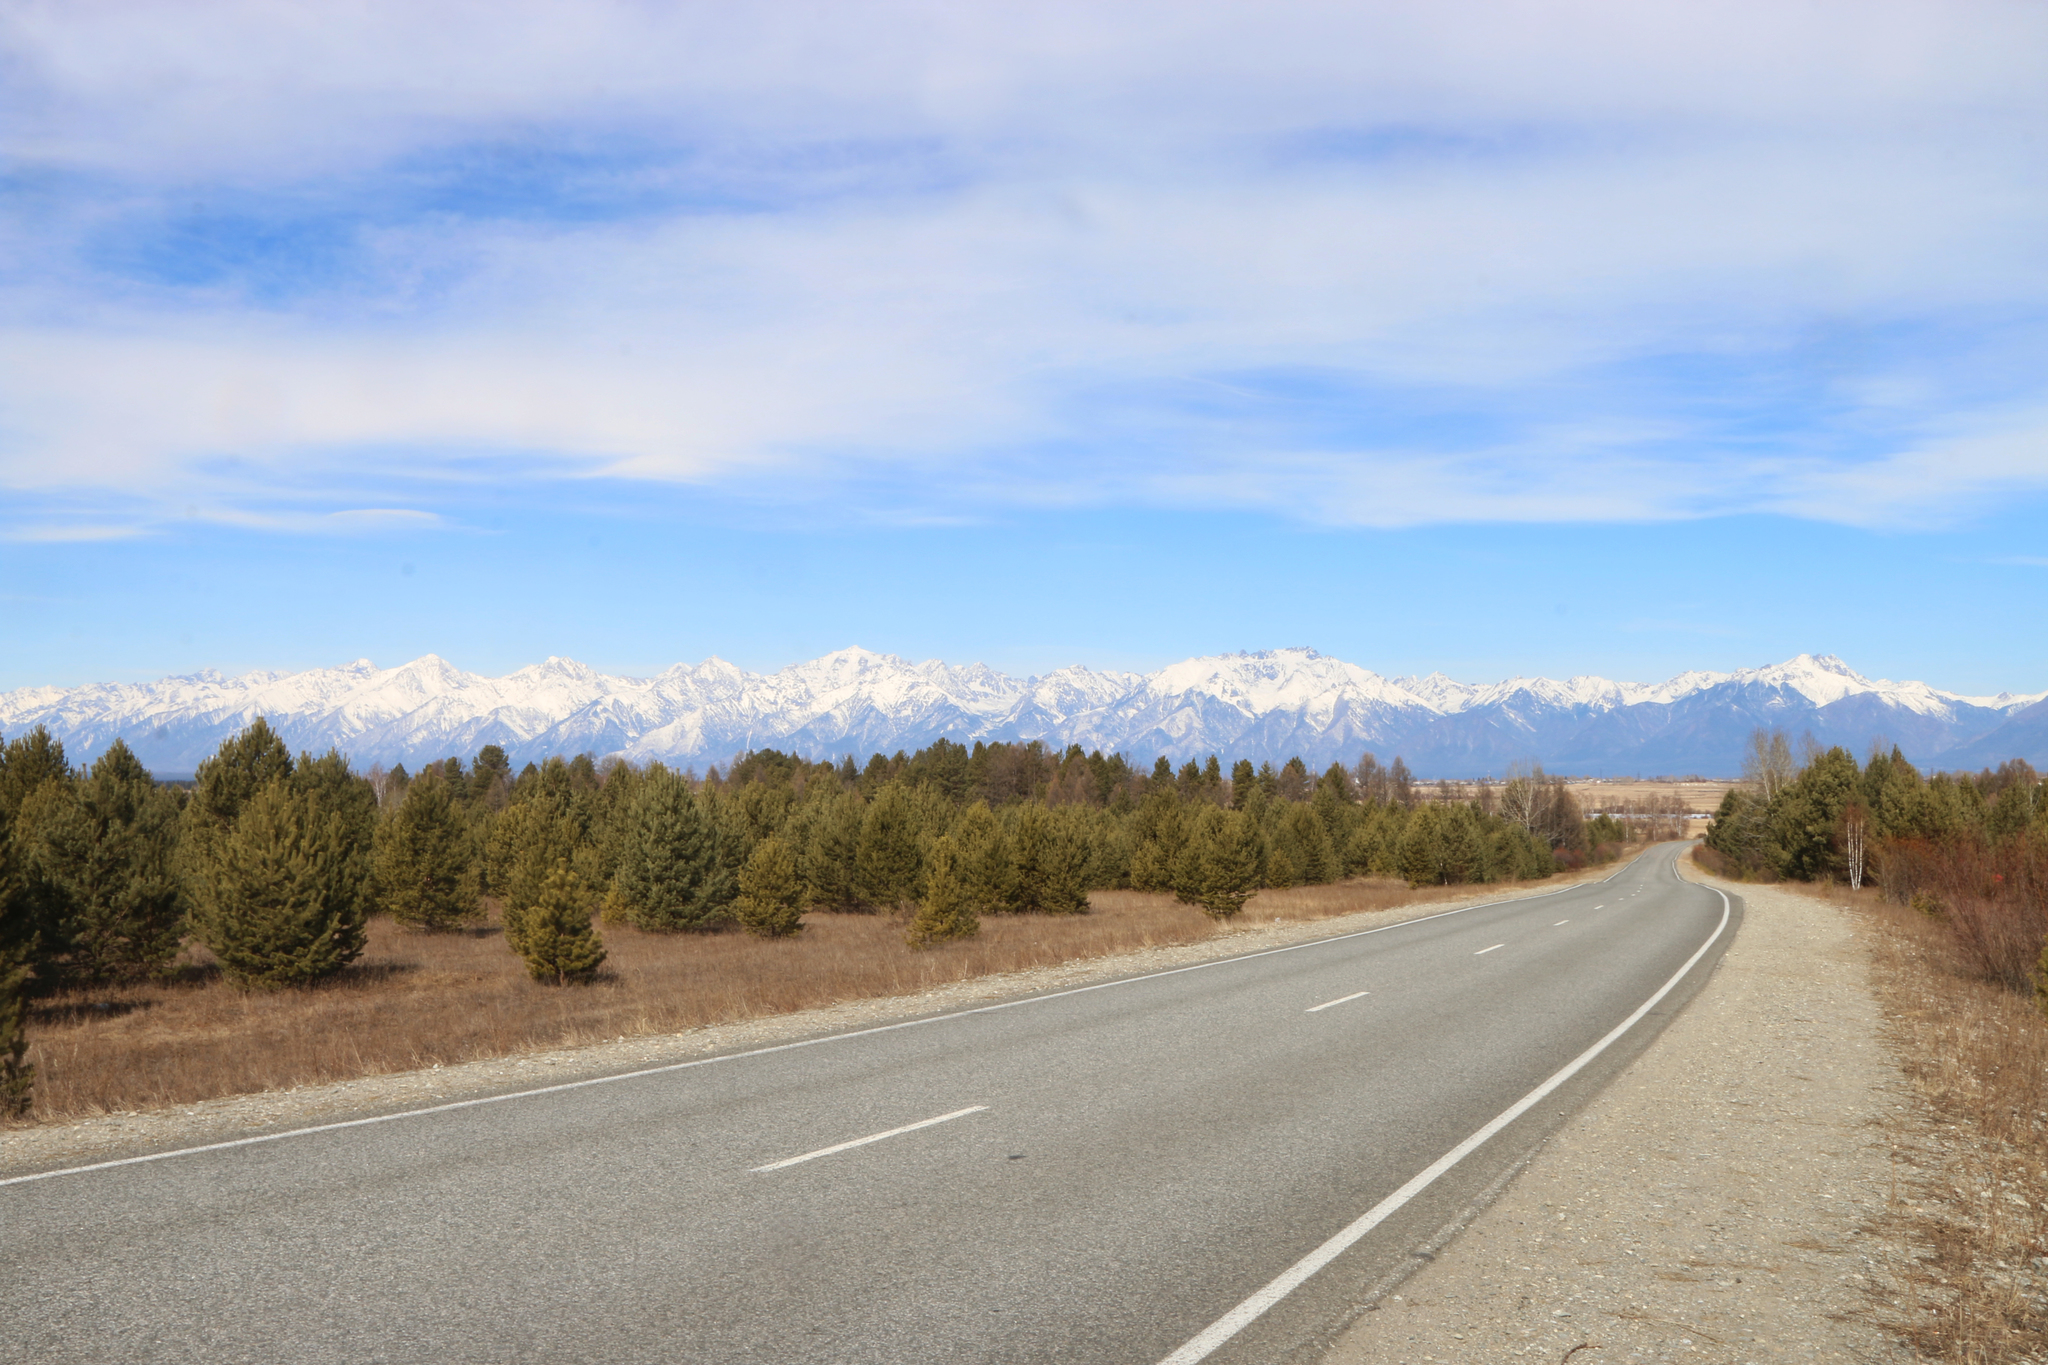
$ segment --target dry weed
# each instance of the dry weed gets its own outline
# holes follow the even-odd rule
[[[1885,903],[1870,889],[1854,895],[1839,887],[1821,891],[1834,903],[1854,906],[1872,930],[1877,985],[1898,1062],[1927,1108],[1921,1112],[1901,1111],[1890,1136],[1899,1177],[1887,1226],[1881,1229],[1897,1250],[1890,1289],[1879,1291],[1896,1329],[1925,1358],[1970,1365],[2040,1360],[2048,1346],[2048,1023],[2029,996],[1983,979],[1982,964],[1951,928],[1910,909]]]
[[[1100,892],[1087,916],[989,916],[979,937],[916,953],[904,948],[902,921],[886,916],[810,914],[796,939],[766,940],[738,933],[663,936],[614,925],[602,927],[609,958],[597,984],[565,988],[534,983],[495,926],[451,934],[418,934],[378,919],[363,958],[337,979],[311,989],[243,993],[198,967],[181,983],[45,1001],[30,1020],[30,1061],[39,1069],[33,1118],[45,1122],[490,1058],[526,1050],[681,1030],[862,999],[913,993],[962,979],[1207,939],[1227,930],[1167,894]],[[1246,921],[1312,920],[1472,894],[1473,886],[1411,891],[1399,882],[1365,880],[1259,893],[1245,908]]]

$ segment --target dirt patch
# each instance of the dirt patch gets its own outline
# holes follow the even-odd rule
[[[1882,1324],[1895,1278],[1894,1245],[1871,1231],[1885,1220],[1895,1183],[1890,1119],[1915,1103],[1882,1038],[1884,1021],[1871,984],[1871,952],[1851,913],[1812,896],[1774,888],[1723,884],[1747,902],[1744,923],[1713,977],[1646,1053],[1545,1146],[1503,1195],[1417,1274],[1365,1310],[1326,1358],[1331,1365],[1530,1359],[1613,1365],[1633,1361],[1884,1361],[1916,1358]]]

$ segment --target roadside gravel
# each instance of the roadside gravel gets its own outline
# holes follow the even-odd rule
[[[1505,1192],[1432,1260],[1418,1253],[1413,1277],[1380,1293],[1326,1357],[1326,1365],[1530,1359],[1591,1365],[1649,1362],[1895,1361],[1913,1354],[1875,1325],[1870,1291],[1884,1272],[1885,1248],[1870,1231],[1885,1215],[1890,1173],[1882,1116],[1912,1101],[1881,1040],[1881,1015],[1869,983],[1870,958],[1846,912],[1807,895],[1721,882],[1747,903],[1743,924],[1711,981],[1640,1059],[1550,1140]],[[1684,875],[1714,882],[1686,862]]]
[[[1549,880],[1505,893],[1496,888],[1473,888],[1473,895],[1397,909],[1306,921],[1240,922],[1199,943],[1162,947],[971,979],[913,995],[853,1000],[820,1009],[700,1028],[673,1035],[634,1036],[596,1045],[539,1051],[448,1067],[372,1076],[344,1082],[216,1099],[159,1110],[112,1114],[58,1124],[0,1129],[0,1177],[330,1122],[783,1043],[1238,955],[1396,923],[1466,906],[1539,895],[1612,874],[1609,868]]]

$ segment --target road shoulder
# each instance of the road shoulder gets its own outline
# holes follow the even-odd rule
[[[1771,888],[1720,884],[1746,901],[1743,926],[1710,981],[1640,1059],[1552,1138],[1507,1190],[1454,1241],[1363,1313],[1326,1356],[1326,1365],[1518,1359],[1614,1362],[1667,1359],[1877,1361],[1912,1357],[1873,1322],[1866,1285],[1884,1257],[1868,1229],[1884,1217],[1890,1173],[1880,1116],[1906,1100],[1906,1086],[1883,1044],[1869,953],[1847,913],[1814,898]]]
[[[1546,895],[1614,875],[1616,866],[1509,888],[1473,886],[1469,895],[1390,910],[1304,921],[1261,923],[1245,920],[1216,938],[967,979],[916,994],[851,1000],[824,1008],[708,1026],[674,1034],[633,1036],[591,1045],[540,1050],[451,1066],[368,1076],[345,1081],[215,1099],[155,1110],[108,1114],[62,1123],[0,1129],[0,1177],[305,1127],[693,1060],[820,1037],[1370,930],[1478,905]]]

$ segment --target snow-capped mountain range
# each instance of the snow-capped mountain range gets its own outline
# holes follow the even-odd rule
[[[1144,675],[1072,667],[1020,681],[982,665],[952,666],[849,648],[769,674],[751,673],[716,658],[642,679],[607,675],[555,657],[497,679],[464,672],[433,655],[387,670],[366,661],[296,673],[260,672],[229,678],[210,671],[148,683],[22,689],[0,695],[0,736],[45,724],[76,760],[90,760],[120,736],[160,775],[189,774],[223,739],[263,715],[299,750],[341,749],[359,767],[474,755],[483,744],[501,744],[516,764],[554,754],[593,753],[707,766],[749,749],[777,748],[818,758],[912,750],[936,740],[1032,740],[1122,752],[1148,767],[1157,755],[1282,761],[1296,753],[1317,768],[1371,751],[1387,762],[1398,754],[1426,778],[1481,776],[1529,759],[1572,774],[1735,774],[1745,737],[1760,724],[1863,750],[1880,737],[1923,765],[1970,768],[2018,756],[2048,767],[2048,693],[1973,697],[1861,676],[1836,657],[1804,655],[1776,665],[1727,673],[1689,672],[1655,686],[1588,677],[1465,684],[1439,674],[1391,679],[1305,648],[1193,658]]]

